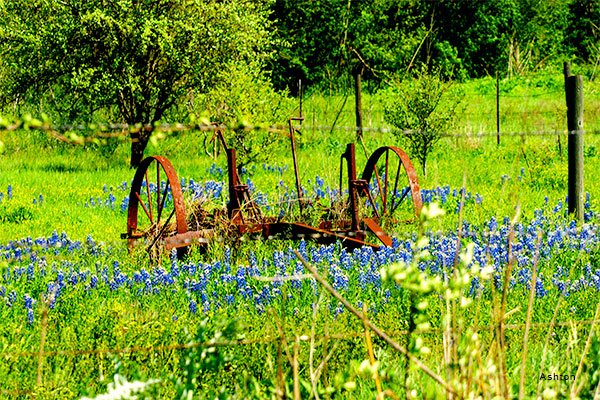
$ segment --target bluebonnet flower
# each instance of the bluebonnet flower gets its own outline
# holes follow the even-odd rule
[[[31,326],[33,324],[34,318],[34,313],[33,309],[28,309],[27,316],[27,320],[29,325]]]
[[[338,303],[338,306],[334,309],[333,314],[334,312],[334,317],[333,315],[334,321],[338,316],[344,312],[344,306],[340,303]]]
[[[113,209],[114,211],[114,205],[116,201],[116,197],[111,193],[110,192],[108,199],[109,204],[112,210]]]
[[[90,286],[92,289],[96,289],[97,287],[97,285],[98,279],[96,275],[92,275],[90,279]]]
[[[190,299],[189,308],[189,312],[192,314],[196,314],[197,310],[197,303],[192,299]]]
[[[390,289],[386,289],[384,293],[384,303],[388,303],[391,298],[391,293]]]
[[[34,299],[27,294],[24,294],[23,301],[24,299],[24,308],[29,309],[30,309],[33,307],[34,303]]]
[[[129,197],[125,197],[122,201],[120,206],[121,212],[124,212],[128,210],[129,202]]]
[[[27,268],[27,281],[29,282],[33,280],[34,280],[34,265],[31,263],[30,263]]]
[[[538,278],[536,284],[536,296],[539,297],[543,297],[547,295],[547,291],[544,287],[542,278]]]

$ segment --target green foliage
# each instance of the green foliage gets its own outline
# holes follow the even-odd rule
[[[325,0],[306,2],[279,0],[274,4],[272,18],[278,31],[278,58],[272,62],[275,87],[288,87],[293,91],[301,78],[305,85],[340,83],[348,86],[347,73],[357,66],[364,69],[366,78],[379,82],[391,73],[398,74],[422,65],[438,68],[445,77],[465,78],[499,74],[511,76],[545,67],[572,55],[595,64],[598,53],[598,0],[509,0],[475,1],[450,0],[446,1],[406,0],[397,1],[383,0],[367,1]]]
[[[276,92],[264,74],[260,72],[259,66],[255,64],[254,68],[244,69],[226,68],[221,72],[222,76],[219,83],[210,88],[206,93],[199,96],[190,103],[190,108],[196,112],[204,112],[211,116],[213,121],[240,129],[225,130],[224,135],[228,145],[235,148],[239,169],[251,163],[262,163],[268,161],[272,151],[276,151],[284,143],[285,135],[266,131],[268,125],[285,125],[288,119],[293,113],[295,105],[285,92]],[[247,126],[254,126],[259,123],[262,129],[243,129]]]
[[[420,6],[418,2],[402,1],[401,8],[396,1],[383,0],[367,1],[363,0],[355,1],[340,0],[306,1],[276,0],[272,17],[275,21],[279,39],[277,43],[278,57],[272,64],[274,84],[279,88],[289,87],[294,93],[297,88],[298,79],[302,79],[303,85],[346,83],[349,73],[358,69],[364,72],[366,77],[379,81],[391,71],[403,70],[408,64],[414,52],[425,33],[420,23]]]
[[[600,58],[600,1],[596,0],[574,0],[569,5],[568,29],[565,36],[570,45],[569,49],[572,56],[583,61],[597,65]]]
[[[409,143],[411,155],[417,158],[421,164],[424,176],[426,176],[426,165],[427,157],[435,145],[454,123],[456,118],[456,110],[460,103],[460,98],[458,93],[450,91],[451,83],[443,81],[438,73],[429,73],[417,78],[404,81],[381,94],[386,100],[384,112],[386,121],[400,131],[393,134]]]
[[[9,0],[0,5],[0,57],[3,61],[0,67],[0,84],[3,103],[25,110],[50,112],[54,120],[73,122],[103,119],[113,122],[120,120],[131,124],[140,123],[147,124],[162,120],[168,111],[181,102],[186,95],[206,93],[215,85],[227,79],[229,72],[260,69],[267,56],[270,39],[265,3],[248,1],[238,2],[229,1],[219,2],[199,0],[184,2],[173,0],[157,2],[148,0],[101,3],[94,1],[35,1]],[[137,164],[150,136],[144,131],[132,147],[132,164]]]
[[[191,90],[204,92],[234,66],[252,67],[251,62],[265,57],[268,38],[262,6],[249,2],[238,3],[193,1],[184,3],[177,1],[160,2],[144,1],[140,2],[122,1],[112,5],[93,2],[23,2],[14,0],[3,3],[0,21],[3,41],[2,54],[4,60],[10,60],[10,65],[4,65],[2,78],[4,102],[23,101],[23,94],[54,101],[59,115],[67,117],[70,122],[82,111],[88,111],[88,117],[92,116],[94,111],[115,105],[124,121],[131,123],[150,123],[161,119],[165,111]],[[246,30],[237,29],[241,23],[245,24]]]
[[[0,223],[13,223],[18,224],[35,219],[38,215],[38,209],[31,202],[25,203],[22,199],[14,200],[4,200],[0,202]]]
[[[559,59],[563,51],[564,32],[567,25],[567,12],[568,2],[558,0],[552,1],[532,1],[501,0],[480,2],[452,0],[432,3],[427,12],[432,30],[431,51],[427,51],[427,59],[435,65],[443,66],[449,51],[454,48],[460,58],[456,60],[453,72],[459,76],[477,76],[492,75],[497,71],[503,74],[517,74],[537,67],[549,61]]]
[[[206,397],[223,399],[227,398],[224,387],[217,387],[210,383],[210,375],[216,372],[232,359],[230,355],[224,354],[224,347],[212,346],[205,344],[236,339],[237,320],[230,320],[214,327],[214,332],[209,331],[207,318],[199,324],[195,336],[187,332],[187,344],[189,345],[180,361],[180,368],[182,375],[174,375],[170,378],[174,381],[177,392],[176,397],[183,400],[192,398],[198,391],[199,387],[203,387],[202,394]]]
[[[137,400],[139,394],[151,394],[156,395],[156,393],[151,393],[153,388],[162,381],[159,379],[151,379],[145,382],[137,381],[130,382],[122,373],[122,364],[118,358],[119,357],[113,357],[114,369],[113,382],[109,383],[107,389],[108,389],[107,393],[99,395],[93,399],[82,396],[81,400],[124,400]],[[145,398],[149,398],[149,396],[144,396]]]

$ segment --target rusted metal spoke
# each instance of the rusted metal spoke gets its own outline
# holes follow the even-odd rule
[[[383,204],[384,208],[383,211],[383,215],[385,215],[387,210],[387,206],[388,188],[389,177],[388,173],[389,159],[389,150],[386,151],[385,173],[385,184],[383,200]]]
[[[157,221],[160,221],[161,213],[162,215],[162,210],[164,209],[164,205],[166,200],[169,188],[169,183],[171,183],[167,180],[164,192],[163,191],[162,201],[158,210],[158,214]]]
[[[392,214],[395,210],[401,203],[410,191],[410,186],[407,186],[407,187],[404,191],[400,199],[394,208],[392,208],[390,214]]]
[[[390,215],[393,214],[393,213],[395,209],[394,204],[396,199],[397,191],[397,187],[400,174],[400,171],[402,164],[401,160],[399,158],[398,163],[398,168],[396,173],[395,180],[394,189],[392,193],[392,201]],[[400,204],[401,200],[397,203]],[[405,196],[401,197],[404,198],[404,197]]]
[[[135,192],[135,194],[138,200],[139,204],[141,204],[147,216],[152,224],[154,223],[153,219],[151,215],[141,199],[139,193],[137,192]]]
[[[378,210],[377,209],[375,202],[370,192],[367,187],[367,189],[363,189],[366,194],[367,197],[369,202],[371,203],[374,210],[377,216],[377,218],[381,218],[381,217]]]
[[[148,199],[148,204],[150,215],[150,220],[153,221],[152,203],[151,199],[150,188],[150,182],[148,178],[148,170],[146,170],[145,175],[146,179],[146,183]]]
[[[160,220],[160,207],[161,201],[160,190],[161,186],[160,173],[160,163],[157,162],[157,211],[157,222],[161,221]]]
[[[383,154],[388,151],[396,154],[399,160],[398,171],[395,178],[394,189],[392,193],[394,198],[391,207],[386,207],[389,215],[391,209],[396,209],[397,205],[397,199],[394,197],[398,195],[398,184],[397,182],[399,178],[401,165],[404,168],[412,194],[412,202],[414,207],[415,215],[418,216],[422,207],[422,200],[420,194],[420,190],[415,170],[407,154],[401,148],[390,146],[384,146],[375,151],[368,160],[361,179],[368,181],[372,179],[374,171],[377,174],[376,166]]]
[[[379,175],[377,166],[376,164],[374,169],[375,173],[378,186],[379,191],[379,195],[382,199],[383,201],[383,197],[381,181]]]
[[[173,216],[175,212],[175,209],[173,209],[170,215],[165,223],[157,234],[152,243],[148,247],[146,250],[148,252],[154,247],[156,243],[162,236],[162,235],[168,226],[170,221]]]

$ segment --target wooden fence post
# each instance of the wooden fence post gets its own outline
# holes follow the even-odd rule
[[[301,79],[299,79],[298,86],[299,107],[299,117],[301,118],[303,117],[302,112],[302,84]],[[303,121],[300,121],[300,125],[302,122]]]
[[[583,78],[581,75],[573,76],[566,76],[567,72],[570,73],[570,65],[565,64],[567,108],[568,136],[568,209],[569,213],[574,213],[579,223],[583,223],[584,219],[584,147],[583,114]]]
[[[496,73],[496,116],[497,138],[497,145],[500,145],[500,109],[499,84],[499,78],[497,70]]]

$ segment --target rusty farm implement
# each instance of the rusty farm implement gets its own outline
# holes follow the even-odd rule
[[[402,222],[398,217],[398,209],[405,198],[410,197],[412,201],[412,217],[419,216],[422,205],[422,201],[416,172],[407,154],[401,148],[390,146],[379,147],[369,158],[359,178],[357,174],[354,143],[349,143],[340,159],[339,193],[338,206],[319,210],[318,224],[308,222],[304,217],[313,204],[306,198],[301,184],[296,154],[294,121],[301,118],[289,118],[289,132],[295,176],[296,191],[294,201],[299,211],[296,215],[264,216],[260,205],[253,200],[250,188],[241,181],[237,168],[236,149],[228,147],[221,130],[216,126],[214,140],[219,140],[227,155],[227,187],[228,199],[226,207],[206,209],[199,203],[189,205],[187,210],[180,181],[174,168],[166,157],[156,156],[146,158],[137,169],[130,190],[127,221],[127,232],[121,236],[128,240],[129,246],[143,245],[151,255],[166,249],[178,249],[182,252],[193,243],[204,245],[217,240],[278,239],[304,239],[326,244],[340,241],[343,247],[351,249],[363,246],[369,246],[378,249],[381,245],[392,246],[392,240],[384,228]],[[370,233],[377,239],[375,244],[367,238]]]

